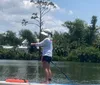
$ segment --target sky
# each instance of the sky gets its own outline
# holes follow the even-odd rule
[[[56,6],[56,9],[53,9],[48,13],[44,16],[44,22],[45,20],[43,27],[44,28],[48,28],[52,30],[52,31],[67,32],[68,32],[68,29],[63,27],[62,24],[66,21],[73,21],[77,18],[81,19],[85,21],[89,24],[91,23],[91,18],[93,15],[97,16],[98,20],[97,25],[99,25],[100,27],[100,0],[52,0],[52,2],[54,2]],[[33,12],[38,12],[37,8],[35,8],[37,7],[33,5],[35,4],[30,3],[30,0],[0,0],[0,33],[3,33],[7,31],[8,30],[10,30],[17,33],[22,29],[28,29],[32,31],[33,32],[39,32],[39,28],[35,25],[33,24],[29,24],[25,26],[22,26],[21,21],[22,23],[22,19],[26,19],[27,20],[31,23],[32,22],[36,22],[29,17],[31,17]]]

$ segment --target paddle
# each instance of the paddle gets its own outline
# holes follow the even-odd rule
[[[52,64],[64,75],[70,82],[70,83],[75,85],[69,77],[58,67],[57,66],[56,64],[51,61]]]

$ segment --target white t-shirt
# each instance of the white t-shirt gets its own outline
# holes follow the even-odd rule
[[[36,46],[41,46],[42,48],[42,56],[47,56],[52,57],[52,52],[53,48],[52,41],[50,38],[45,38],[44,40],[38,43],[36,43]]]

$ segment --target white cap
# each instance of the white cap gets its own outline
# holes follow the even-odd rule
[[[52,33],[50,29],[44,29],[41,33],[42,35],[47,36],[52,34]]]
[[[42,32],[41,33],[42,35],[47,36],[48,36],[48,33]]]
[[[52,33],[50,29],[44,29],[43,31],[49,34],[51,34]]]

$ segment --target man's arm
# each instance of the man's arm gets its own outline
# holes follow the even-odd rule
[[[46,40],[44,38],[44,40],[38,43],[31,43],[31,45],[42,46],[44,45]]]

